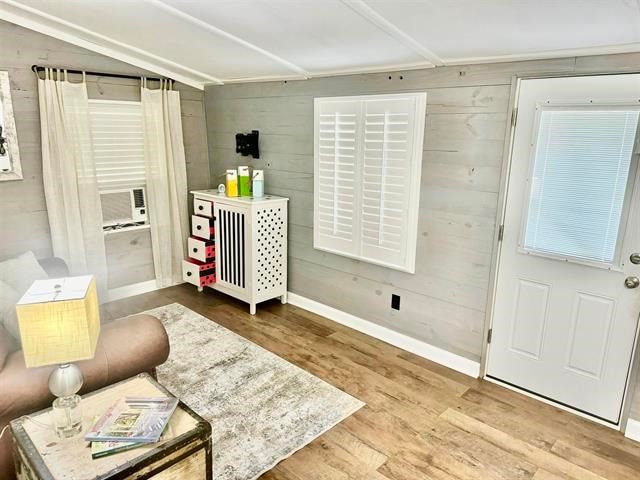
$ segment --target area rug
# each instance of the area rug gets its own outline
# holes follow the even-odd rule
[[[145,312],[158,317],[167,329],[171,347],[169,360],[157,369],[158,381],[167,388],[212,425],[213,471],[215,480],[253,480],[362,407],[364,403],[255,344],[180,304],[175,303]]]

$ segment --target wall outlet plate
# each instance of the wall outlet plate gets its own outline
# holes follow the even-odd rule
[[[391,308],[396,310],[400,310],[400,296],[395,294],[392,294],[391,303]]]

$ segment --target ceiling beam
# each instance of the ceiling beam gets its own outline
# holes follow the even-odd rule
[[[161,57],[149,52],[129,45],[44,12],[11,0],[1,0],[0,5],[0,18],[10,22],[49,36],[110,57],[151,72],[165,76],[195,88],[203,89],[205,83],[223,84],[220,79],[210,75]]]
[[[410,36],[401,30],[388,20],[368,5],[362,0],[339,0],[345,5],[377,27],[397,40],[421,56],[433,66],[443,66],[441,58]]]
[[[245,47],[261,54],[284,66],[297,74],[304,79],[311,76],[308,71],[297,65],[277,55],[234,35],[211,24],[190,15],[182,11],[159,0],[143,0],[148,3],[162,9],[171,14],[209,31],[233,41]]]

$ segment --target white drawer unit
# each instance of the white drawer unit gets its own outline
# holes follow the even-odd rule
[[[192,215],[192,220],[191,224],[192,235],[204,239],[209,240],[214,238],[214,223],[213,218],[198,216],[200,215]]]
[[[206,262],[211,260],[215,258],[215,240],[205,240],[195,237],[188,237],[188,253],[190,258],[195,259],[202,262]]]
[[[267,195],[259,198],[247,197],[230,198],[211,190],[190,192],[194,195],[194,207],[204,202],[212,202],[215,237],[215,262],[216,266],[215,281],[209,287],[249,303],[251,315],[255,313],[257,303],[278,297],[285,304],[287,300],[287,217],[288,198]],[[190,239],[189,246],[191,251],[192,246],[200,248],[201,244],[196,245],[195,239]],[[205,240],[200,231],[195,236]]]
[[[194,213],[197,215],[209,217],[213,217],[213,205],[211,201],[198,199],[199,198],[194,198]]]

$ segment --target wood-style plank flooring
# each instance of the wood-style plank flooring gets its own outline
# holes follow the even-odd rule
[[[208,289],[199,295],[193,286],[179,286],[104,304],[103,317],[116,318],[174,302],[180,303],[243,336],[367,403],[365,407],[333,428],[262,476],[261,480],[324,480],[509,479],[559,480],[640,479],[640,444],[627,439],[620,433],[488,382],[471,378],[296,307],[274,301],[259,305],[257,316],[248,315],[248,305]]]

